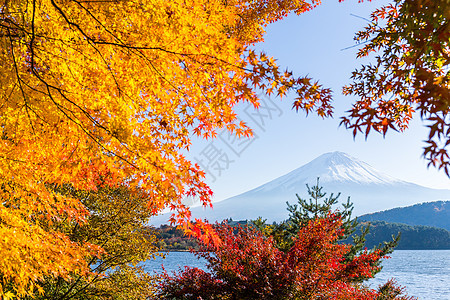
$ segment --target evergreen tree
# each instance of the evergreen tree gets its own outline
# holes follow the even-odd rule
[[[306,226],[312,220],[320,218],[327,218],[332,213],[334,217],[342,220],[343,235],[339,236],[338,243],[351,237],[352,241],[352,246],[345,256],[346,262],[350,262],[365,250],[366,235],[370,232],[370,224],[366,226],[361,226],[361,233],[357,234],[355,232],[358,225],[357,217],[352,218],[353,204],[348,196],[346,203],[342,203],[342,209],[338,209],[337,205],[339,201],[340,193],[336,195],[332,192],[327,198],[327,194],[320,185],[318,177],[316,184],[311,187],[307,184],[307,191],[309,195],[309,199],[304,199],[297,194],[297,204],[290,204],[287,201],[287,209],[289,212],[289,218],[278,224],[267,225],[265,220],[259,218],[252,223],[267,236],[271,236],[274,240],[277,248],[287,253],[295,244],[295,238],[300,230]],[[381,251],[381,257],[393,252],[398,243],[400,238],[400,233],[396,236],[393,236],[391,241],[381,243],[377,246],[368,251],[368,253],[373,253],[377,251]],[[381,259],[375,262],[375,266],[379,266],[380,268],[374,268],[372,276],[381,270]],[[355,277],[355,281],[364,281],[370,277],[365,276]]]

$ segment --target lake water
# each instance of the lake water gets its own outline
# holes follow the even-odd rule
[[[375,278],[367,282],[373,289],[391,278],[395,278],[399,284],[406,287],[408,295],[417,297],[421,300],[450,300],[450,250],[397,250],[392,254],[390,259],[383,261],[383,270],[377,274]],[[196,267],[205,269],[205,261],[197,260],[195,256],[188,252],[171,252],[163,259],[159,258],[145,263],[145,269],[150,272],[162,272],[162,263],[167,271],[175,271],[186,266]]]

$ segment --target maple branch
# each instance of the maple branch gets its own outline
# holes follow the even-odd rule
[[[33,125],[31,121],[31,117],[29,113],[29,107],[26,94],[24,90],[22,85],[22,81],[20,77],[18,68],[16,58],[14,51],[14,45],[12,40],[11,37],[9,39],[11,47],[11,54],[13,62],[15,72],[21,93],[24,100],[24,103],[25,109],[27,113],[30,125],[32,129],[33,133],[35,133],[35,130]],[[9,33],[9,28],[8,31]]]
[[[36,70],[34,61],[35,61],[34,47],[33,45],[35,37],[34,32],[34,20],[35,0],[33,0],[33,7],[32,30],[32,35],[30,43],[31,61],[31,70],[34,75],[47,87],[47,94],[52,101],[61,112],[70,120],[76,124],[93,140],[101,147],[109,153],[117,157],[137,169],[139,169],[136,165],[132,163],[123,157],[115,153],[108,149],[93,136],[78,122],[73,119],[65,112],[66,108],[64,108],[57,103],[53,97],[50,88],[57,90],[62,97],[67,101],[72,104],[76,107],[82,112],[97,126],[102,129],[111,134],[107,128],[103,126],[99,123],[85,110],[65,96],[61,89],[51,85],[46,81],[38,74]],[[12,53],[13,58],[15,64],[16,72],[19,82],[21,82],[18,72],[17,65],[15,61],[14,53]],[[23,96],[25,101],[26,101],[25,93],[20,85]],[[34,132],[34,128],[31,122],[31,117],[29,116],[30,120],[30,124]],[[71,112],[74,117],[78,119],[73,112]],[[12,39],[11,41],[12,52],[13,51]],[[25,106],[28,108],[28,105]]]
[[[140,169],[136,165],[129,161],[125,158],[112,151],[107,148],[96,138],[86,129],[78,122],[77,122],[68,115],[60,104],[58,104],[51,94],[50,88],[55,88],[47,84],[47,88],[48,94],[49,97],[59,110],[70,120],[82,129],[82,131],[94,141],[99,146],[110,154],[115,156],[121,160],[127,163],[133,167],[137,169]],[[71,102],[60,90],[56,88],[59,92],[63,97],[66,100]],[[103,129],[107,130],[106,128]]]
[[[71,22],[69,19],[60,7],[56,5],[56,3],[52,0],[51,1],[52,5],[56,8],[61,15],[68,24],[77,28],[86,39],[94,44],[98,44],[94,39],[86,34],[77,23]],[[105,65],[110,72],[111,75],[116,84],[116,86],[119,92],[119,96],[122,92],[120,86],[117,81],[115,76],[112,71],[111,67],[109,65],[105,60],[103,56],[98,48],[92,45],[91,45],[94,50],[98,53],[100,58],[102,59],[105,64]],[[72,0],[75,2],[79,4],[82,8],[86,10],[81,4],[76,1]],[[94,19],[96,18],[88,11]]]
[[[371,21],[368,19],[364,17],[351,13],[350,12],[350,16],[352,16],[358,18],[359,18],[370,23]]]
[[[115,138],[130,152],[136,154],[135,152],[130,149],[121,141],[114,135],[105,127],[99,123],[86,111],[78,105],[65,96],[59,88],[50,85],[37,74],[34,69],[32,69],[34,74],[46,85],[51,99],[58,108],[68,117],[68,116],[61,108],[56,102],[50,94],[51,93],[48,87],[58,90],[64,99],[68,101],[79,109],[95,124],[100,128],[104,130],[110,135]],[[75,27],[86,39],[94,44],[102,44],[118,46],[132,50],[140,50],[140,48],[121,44],[104,42],[96,40],[87,35],[77,23],[71,22],[67,16],[60,7],[56,4],[54,0],[51,0],[52,5],[54,6],[66,22],[70,25]],[[116,156],[122,160],[123,160],[132,166],[138,169],[136,165],[108,149],[96,139],[79,123],[75,122],[78,126],[80,126],[83,131],[105,150],[109,153]],[[97,51],[107,67],[116,83],[120,94],[121,90],[120,87],[115,78],[110,67],[106,62],[100,52],[98,48],[91,45],[95,51]],[[144,158],[144,160],[148,162],[158,169],[162,169],[162,167],[158,166],[155,162],[151,162]],[[75,121],[70,117],[68,118],[74,122]],[[154,66],[150,63],[156,71],[157,70]],[[165,79],[167,82],[171,82],[169,80]],[[174,52],[165,51],[171,53],[176,53]],[[75,115],[73,116],[78,119]]]

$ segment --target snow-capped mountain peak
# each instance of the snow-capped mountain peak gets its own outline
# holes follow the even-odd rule
[[[268,192],[273,189],[277,189],[281,186],[287,190],[292,190],[304,185],[314,183],[316,178],[320,178],[320,183],[335,182],[343,182],[358,184],[383,184],[390,185],[400,183],[407,183],[398,179],[385,174],[377,170],[368,164],[353,157],[345,153],[337,151],[323,154],[307,164],[290,172],[289,173],[259,187],[252,191],[264,191]]]
[[[358,215],[404,206],[412,205],[416,203],[450,199],[450,190],[440,190],[427,188],[416,184],[400,180],[380,172],[368,164],[341,152],[333,152],[323,154],[310,162],[280,177],[249,191],[215,203],[213,210],[198,207],[192,208],[193,216],[201,219],[205,218],[211,221],[222,220],[230,217],[236,220],[255,219],[260,216],[266,218],[269,222],[287,219],[286,201],[293,203],[297,202],[296,193],[303,197],[308,197],[305,186],[307,183],[310,187],[316,183],[317,178],[320,178],[320,184],[328,195],[332,193],[341,193],[341,201],[345,201],[350,196],[355,208],[353,214]]]
[[[321,181],[325,182],[334,181],[349,181],[363,184],[367,183],[386,184],[390,184],[397,183],[402,181],[378,171],[368,164],[342,152],[330,152],[322,155],[303,167],[305,169],[309,168],[314,169],[317,176],[321,177]],[[299,172],[305,173],[299,170]]]

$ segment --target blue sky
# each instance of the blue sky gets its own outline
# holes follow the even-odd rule
[[[344,97],[341,93],[342,86],[350,82],[349,78],[352,71],[365,61],[355,59],[357,48],[344,49],[354,45],[353,34],[368,23],[361,18],[368,18],[372,10],[389,1],[375,1],[358,4],[356,0],[347,0],[342,3],[333,0],[328,1],[310,12],[299,16],[291,15],[283,21],[268,26],[264,43],[258,44],[257,48],[276,58],[279,66],[283,69],[287,68],[299,76],[308,75],[334,91],[334,118],[324,120],[311,115],[307,117],[303,112],[297,113],[291,109],[293,100],[288,97],[281,100],[277,98],[266,99],[266,108],[259,112],[251,111],[243,104],[239,109],[239,116],[250,124],[255,131],[256,137],[251,141],[244,141],[240,144],[223,133],[221,138],[209,141],[195,140],[188,156],[192,159],[205,163],[207,155],[218,151],[221,155],[220,167],[211,168],[207,180],[215,193],[214,201],[219,201],[254,188],[297,168],[326,152],[337,151],[345,152],[368,163],[380,171],[401,179],[434,188],[450,188],[450,181],[445,174],[432,168],[427,169],[427,163],[422,157],[423,141],[429,133],[418,116],[407,131],[402,133],[390,132],[385,138],[373,132],[366,141],[362,134],[354,140],[351,132],[339,126],[340,118],[355,99],[351,97]]]

